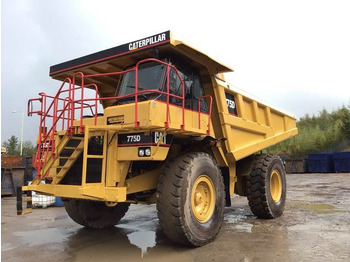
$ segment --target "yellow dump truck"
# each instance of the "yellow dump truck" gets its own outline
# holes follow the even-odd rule
[[[56,95],[52,96],[43,93],[28,102],[28,115],[38,114],[40,118],[37,151],[34,161],[38,176],[29,186],[22,187],[24,191],[62,197],[68,215],[77,223],[86,227],[99,228],[111,227],[118,223],[128,210],[130,204],[156,204],[160,224],[167,237],[176,243],[191,246],[202,246],[214,240],[222,226],[224,206],[231,206],[231,197],[234,193],[248,197],[251,210],[258,218],[275,218],[282,215],[286,197],[286,182],[284,165],[279,156],[259,153],[264,149],[297,134],[296,121],[294,117],[243,94],[224,81],[223,73],[233,70],[171,36],[170,30],[159,34],[52,66],[49,71],[51,77],[62,82]],[[21,206],[18,202],[18,213],[23,213]]]

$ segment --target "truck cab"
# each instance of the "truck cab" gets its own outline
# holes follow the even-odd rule
[[[165,65],[156,61],[150,61],[140,64],[138,71],[138,91],[146,91],[138,96],[138,101],[155,100],[166,102],[166,95],[164,94],[157,93],[158,90],[166,94],[167,90],[168,80],[169,78],[169,93],[181,97],[182,95],[182,85],[184,85],[185,104],[185,108],[198,111],[198,105],[200,98],[204,94],[199,73],[197,69],[193,67],[186,66],[186,64],[180,62],[174,63],[170,58],[159,60],[174,66],[175,67],[169,69],[169,76],[167,79],[167,69]],[[115,103],[116,105],[128,103],[134,103],[134,97],[129,95],[135,92],[135,71],[130,71],[123,75],[120,82],[116,88],[115,96],[120,97]],[[181,106],[181,100],[174,97],[169,102],[174,105]],[[201,100],[201,107],[204,111],[208,111],[206,100]]]

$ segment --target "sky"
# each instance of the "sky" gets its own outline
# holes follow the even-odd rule
[[[235,1],[162,1],[62,0],[1,0],[1,142],[6,141],[12,134],[20,138],[21,114],[15,114],[11,111],[26,111],[27,101],[42,91],[54,95],[58,90],[60,83],[49,78],[49,66],[159,33],[171,29],[174,38],[185,42],[227,66],[234,69],[233,73],[226,74],[226,80],[233,85],[280,109],[287,111],[299,118],[307,114],[316,114],[325,107],[329,111],[350,103],[350,2],[338,0],[316,1],[309,0],[277,1]],[[38,117],[24,117],[24,140],[35,142],[39,123]]]

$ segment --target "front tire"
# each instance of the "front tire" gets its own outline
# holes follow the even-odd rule
[[[66,211],[73,221],[77,223],[86,227],[95,228],[105,228],[112,227],[118,223],[125,215],[129,208],[130,203],[120,203],[115,206],[110,207],[106,206],[104,202],[93,201],[85,200],[72,199],[65,202],[65,207]]]
[[[286,197],[286,179],[284,166],[279,156],[270,154],[259,154],[261,155],[256,155],[252,172],[247,178],[246,185],[248,201],[250,208],[254,215],[260,218],[268,218],[266,219],[277,218],[283,214]]]
[[[187,153],[168,163],[160,177],[157,192],[157,208],[160,224],[165,234],[169,239],[178,244],[190,246],[202,246],[214,240],[220,230],[223,220],[224,200],[225,196],[223,180],[221,173],[211,157],[205,153]]]

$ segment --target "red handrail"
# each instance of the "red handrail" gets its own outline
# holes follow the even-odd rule
[[[71,82],[70,78],[66,78],[62,83],[57,93],[53,98],[53,96],[49,96],[44,93],[39,93],[40,98],[31,99],[28,101],[28,105],[27,112],[29,116],[37,112],[40,116],[39,134],[38,149],[34,161],[34,166],[38,171],[38,176],[40,176],[39,170],[41,170],[42,164],[46,162],[49,154],[51,148],[51,154],[54,158],[55,153],[55,149],[54,136],[56,129],[57,122],[61,119],[62,115],[66,109],[62,110],[61,114],[59,116],[57,115],[58,109],[58,101],[63,101],[66,99],[59,98],[60,94],[64,92],[63,89],[66,83],[69,84],[68,88],[71,89]],[[49,132],[46,131],[46,121],[48,117],[53,117],[52,126]],[[33,101],[40,101],[40,111],[33,111]],[[53,100],[48,108],[46,107],[48,98]],[[53,113],[49,114],[52,109]]]
[[[75,72],[71,80],[69,77],[64,80],[55,96],[51,96],[41,93],[39,98],[30,99],[28,102],[28,115],[36,114],[40,115],[40,127],[39,134],[40,140],[37,151],[35,164],[39,174],[42,166],[46,162],[51,150],[51,156],[55,156],[55,142],[54,140],[58,122],[62,120],[61,130],[67,131],[67,135],[72,135],[75,131],[74,126],[75,116],[75,111],[80,110],[79,118],[80,118],[78,133],[82,134],[84,132],[83,119],[83,113],[84,109],[90,108],[91,112],[94,116],[94,124],[97,124],[98,107],[97,103],[100,101],[115,99],[121,99],[129,97],[134,97],[135,109],[135,117],[134,122],[136,128],[140,127],[138,106],[139,102],[138,97],[140,94],[151,93],[155,93],[166,96],[166,118],[164,124],[165,129],[169,128],[170,112],[170,99],[173,98],[180,100],[182,103],[182,123],[179,129],[184,130],[185,126],[185,86],[183,80],[175,66],[165,62],[153,58],[149,58],[140,61],[132,68],[123,71],[85,75],[81,72]],[[98,87],[95,83],[85,85],[85,79],[92,79],[96,77],[107,76],[115,76],[125,74],[132,71],[135,72],[135,92],[128,95],[108,97],[98,97],[99,92]],[[166,66],[166,91],[153,89],[141,90],[138,89],[138,80],[139,66],[147,62],[155,62]],[[170,71],[172,68],[180,81],[181,85],[181,94],[171,93],[170,86]],[[205,98],[210,98],[207,134],[210,134],[210,119],[212,107],[212,97],[207,95],[199,98],[198,103],[199,127],[200,129],[200,120],[201,116],[200,101]],[[85,98],[84,88],[93,88],[96,95],[92,98]],[[48,132],[46,129],[47,119],[52,117],[52,125]],[[40,101],[40,110],[33,110],[33,102]],[[75,99],[76,93],[80,88],[80,98]],[[81,78],[80,86],[77,86],[77,77]],[[47,108],[47,102],[48,99],[53,100]],[[63,93],[68,93],[66,97],[61,97]],[[68,84],[68,88],[64,88],[65,84]],[[62,108],[59,104],[63,104]]]
[[[108,76],[119,75],[124,74],[128,72],[135,71],[135,92],[127,95],[110,97],[98,98],[99,100],[122,99],[128,97],[134,97],[135,109],[135,127],[139,127],[140,124],[138,120],[138,95],[144,93],[150,93],[150,91],[154,93],[159,93],[167,95],[167,108],[166,115],[165,128],[168,128],[170,111],[169,107],[170,101],[170,96],[182,100],[182,124],[180,128],[183,130],[185,126],[185,115],[184,111],[185,107],[185,94],[184,83],[178,71],[175,66],[159,60],[152,58],[148,58],[138,62],[134,67],[124,71],[108,73],[102,73],[87,75],[84,76],[81,72],[75,74],[81,74],[82,78],[91,78],[103,76]],[[148,90],[138,91],[138,69],[140,65],[147,62],[156,62],[165,65],[167,68],[167,92],[163,92],[159,90],[152,90]],[[169,68],[173,68],[180,80],[182,89],[182,96],[178,96],[170,93],[169,86]],[[88,100],[92,101],[92,99],[84,99],[84,101],[88,101]],[[73,86],[74,88],[75,82],[73,78]]]

